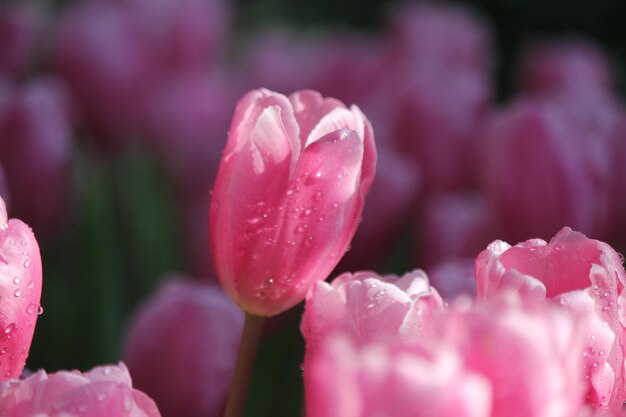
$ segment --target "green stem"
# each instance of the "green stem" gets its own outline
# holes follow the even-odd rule
[[[246,313],[245,316],[244,326],[239,349],[236,366],[225,410],[224,417],[242,417],[246,401],[251,378],[265,318]]]

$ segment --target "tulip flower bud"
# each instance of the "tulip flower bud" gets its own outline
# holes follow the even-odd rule
[[[521,89],[532,94],[548,94],[557,92],[573,92],[586,90],[588,92],[603,93],[610,92],[616,83],[607,58],[601,50],[591,42],[581,39],[558,39],[556,40],[533,43],[526,48],[521,58],[519,82]]]
[[[611,113],[610,109],[594,118],[586,106],[547,100],[524,99],[492,118],[486,129],[482,150],[483,158],[482,187],[489,205],[506,239],[518,241],[536,237],[547,239],[566,224],[586,233],[601,234],[606,228],[606,219],[610,217],[609,202],[611,195],[610,157],[608,153],[610,141],[610,125],[603,129],[594,128],[594,119],[600,125],[604,125],[603,116]]]
[[[69,98],[63,84],[55,79],[41,79],[32,82],[23,89],[15,92],[0,110],[0,161],[5,169],[7,182],[11,196],[11,210],[38,231],[39,236],[52,234],[59,230],[66,212],[69,190],[72,149]]]
[[[621,407],[626,397],[624,358],[626,342],[624,305],[626,276],[619,254],[605,243],[587,238],[582,234],[565,227],[548,243],[539,239],[534,239],[511,246],[501,241],[495,241],[476,259],[476,273],[478,298],[488,298],[505,289],[514,289],[525,298],[550,299],[556,304],[582,317],[580,326],[585,335],[584,368],[587,382],[587,402],[601,408],[617,410]]]
[[[136,387],[144,391],[156,401],[164,417],[217,417],[221,415],[234,369],[237,350],[243,326],[243,316],[239,310],[218,287],[181,280],[167,280],[158,290],[140,309],[132,320],[127,337],[124,358],[130,370]]]
[[[371,126],[357,106],[347,108],[340,102],[311,91],[300,91],[288,97],[266,90],[255,90],[244,96],[237,106],[215,184],[210,209],[211,248],[219,280],[230,297],[247,313],[262,316],[276,315],[302,301],[306,293],[315,282],[325,279],[341,258],[357,228],[366,195],[374,178],[376,154]]]
[[[60,371],[51,375],[42,370],[23,380],[11,380],[0,383],[0,415],[14,417],[51,416],[77,416],[82,415],[92,417],[160,417],[160,413],[152,400],[140,391],[133,389],[129,372],[123,365],[97,367],[86,373],[75,371]]]
[[[38,315],[42,310],[40,304],[42,281],[42,270],[40,254],[38,244],[30,228],[20,220],[13,219],[8,220],[5,202],[0,197],[0,380],[8,378],[17,378],[23,370],[33,336]]]

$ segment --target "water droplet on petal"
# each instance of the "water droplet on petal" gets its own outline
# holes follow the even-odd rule
[[[34,281],[30,281],[27,285],[28,290],[29,289],[32,289],[34,286]]]
[[[21,282],[21,278],[19,277],[15,277],[13,281],[16,285],[20,283]]]
[[[15,323],[11,323],[4,328],[4,337],[8,339],[12,338],[13,332],[17,329],[17,325]]]
[[[28,258],[26,258],[23,263],[24,268],[29,268],[31,264],[31,260]]]
[[[37,315],[42,315],[44,311],[43,307],[40,304],[37,309]]]
[[[27,311],[27,314],[33,314],[37,311],[37,307],[36,305],[31,303],[32,304],[29,304],[26,311]]]
[[[18,298],[22,295],[22,291],[19,289],[17,289],[16,291],[15,289],[14,295],[17,299]]]

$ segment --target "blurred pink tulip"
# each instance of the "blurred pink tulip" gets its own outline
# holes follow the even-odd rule
[[[378,145],[378,156],[375,180],[370,191],[363,213],[362,221],[352,242],[351,247],[339,264],[338,269],[343,271],[369,269],[375,268],[393,250],[394,240],[398,236],[404,223],[408,222],[410,211],[417,199],[421,185],[421,177],[419,168],[408,158],[388,147]]]
[[[39,247],[31,229],[21,221],[16,219],[8,219],[6,207],[3,201],[0,197],[0,380],[19,377],[24,367],[29,351],[38,315],[42,313],[40,302],[42,284],[42,268]]]
[[[489,417],[492,399],[491,387],[486,379],[464,368],[462,360],[453,349],[433,343],[427,347],[403,345],[395,343],[384,345],[374,344],[363,346],[352,344],[349,339],[336,335],[323,341],[320,351],[315,355],[305,376],[306,416],[312,417]]]
[[[237,351],[243,326],[243,316],[239,310],[219,288],[203,284],[169,278],[140,308],[131,321],[125,342],[124,357],[137,388],[145,392],[156,401],[164,417],[216,417],[221,415],[234,369]]]
[[[28,61],[32,53],[39,24],[37,10],[27,3],[19,5],[9,7],[0,7],[0,72],[12,76],[18,76],[25,72]]]
[[[491,70],[492,63],[490,35],[486,23],[468,9],[462,7],[430,3],[423,4],[407,3],[391,11],[388,39],[391,61],[408,72],[417,69],[433,68],[448,70],[477,71],[487,73]]]
[[[443,310],[443,302],[435,289],[430,286],[427,276],[420,270],[416,270],[399,277],[393,275],[381,276],[373,272],[345,273],[334,279],[331,284],[324,282],[317,282],[307,297],[301,325],[301,331],[306,341],[307,357],[315,354],[323,340],[333,333],[341,333],[349,337],[357,344],[398,340],[411,341],[419,337],[424,326],[428,325],[433,315]]]
[[[626,276],[619,254],[605,243],[587,238],[582,234],[565,227],[548,243],[539,239],[532,239],[512,247],[505,242],[495,241],[476,259],[476,273],[478,296],[484,300],[506,289],[514,289],[525,298],[547,298],[563,308],[581,316],[580,325],[585,337],[584,368],[587,381],[587,402],[599,408],[619,409],[626,398],[624,356],[626,315],[624,311]]]
[[[66,417],[83,415],[91,417],[160,417],[159,411],[153,401],[140,391],[133,389],[129,373],[123,364],[115,366],[97,367],[86,373],[75,371],[60,371],[51,375],[42,370],[23,380],[10,380],[0,383],[0,415],[10,417],[28,417],[37,416]]]
[[[128,0],[130,13],[136,26],[141,33],[146,42],[159,58],[161,64],[174,70],[196,69],[203,68],[217,60],[218,52],[224,41],[230,25],[229,18],[228,1],[220,0]]]
[[[388,93],[388,107],[392,108],[392,136],[397,138],[398,147],[419,162],[423,170],[425,193],[441,189],[448,190],[471,184],[474,178],[475,160],[474,150],[477,130],[481,122],[484,111],[491,102],[490,74],[491,64],[489,35],[482,22],[463,8],[444,6],[411,4],[398,8],[392,15],[385,77]]]
[[[520,67],[519,82],[522,91],[534,94],[548,94],[562,92],[583,91],[605,93],[613,89],[615,81],[607,58],[597,46],[590,42],[583,39],[560,39],[533,43],[526,48],[522,55]]]
[[[14,92],[4,104],[0,104],[0,161],[5,169],[11,200],[11,208],[14,213],[25,220],[42,235],[48,235],[60,229],[67,208],[70,180],[70,165],[72,153],[70,110],[69,98],[63,84],[53,78],[33,81],[21,90]],[[33,201],[33,194],[38,197]]]
[[[476,194],[458,192],[435,195],[427,202],[418,227],[418,253],[415,259],[421,259],[422,265],[431,266],[452,259],[477,256],[489,242],[493,240],[495,231],[491,221],[492,217],[485,202],[480,195]]]
[[[348,109],[340,102],[311,91],[298,92],[288,97],[266,90],[255,90],[244,96],[237,106],[215,184],[210,209],[211,249],[220,282],[231,298],[246,312],[262,316],[276,315],[300,302],[313,284],[327,277],[345,252],[356,230],[366,196],[374,177],[376,157],[373,133],[369,123],[356,105]]]
[[[465,258],[467,259],[455,259],[446,261],[428,268],[427,271],[431,284],[441,295],[444,300],[452,300],[461,295],[466,295],[472,297],[476,297],[476,281],[474,275],[474,259]]]
[[[582,405],[585,387],[583,375],[583,335],[572,316],[542,302],[524,301],[514,293],[506,293],[492,299],[487,303],[472,306],[462,299],[448,309],[445,314],[438,316],[429,328],[436,334],[424,334],[423,341],[428,344],[434,338],[453,346],[459,353],[466,369],[482,376],[488,380],[492,389],[493,399],[490,417],[574,417]]]
[[[575,104],[557,100],[526,99],[495,115],[487,126],[481,146],[483,162],[482,184],[487,200],[504,237],[510,240],[522,240],[534,237],[548,238],[566,224],[584,232],[596,235],[607,234],[610,216],[611,183],[610,126],[604,126],[599,130],[592,120],[600,122],[602,118],[593,117],[591,109],[583,103]]]
[[[137,133],[140,127],[141,115],[147,93],[154,83],[159,69],[152,51],[140,36],[139,29],[125,5],[120,2],[88,1],[74,4],[60,20],[55,50],[56,64],[67,83],[76,102],[76,107],[102,144],[108,147],[119,147],[123,145]]]
[[[217,171],[221,154],[228,130],[228,119],[236,102],[235,94],[226,86],[233,84],[221,74],[206,74],[202,72],[189,72],[170,77],[156,87],[146,107],[146,122],[147,130],[154,140],[158,152],[177,192],[188,196],[206,192],[213,182]],[[206,227],[202,230],[206,235]]]

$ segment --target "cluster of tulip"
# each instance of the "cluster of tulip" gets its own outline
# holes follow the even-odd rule
[[[232,8],[223,0],[92,0],[70,2],[57,14],[34,3],[0,6],[0,399],[0,416],[186,417],[240,415],[263,318],[275,316],[306,300],[300,328],[307,347],[302,364],[308,417],[453,416],[587,417],[618,416],[626,395],[625,330],[626,278],[619,253],[598,238],[623,251],[626,222],[619,215],[626,207],[626,179],[619,171],[626,159],[625,118],[607,57],[591,43],[573,39],[531,45],[520,58],[517,97],[502,107],[494,103],[491,83],[494,60],[489,32],[484,22],[465,8],[435,4],[402,5],[393,9],[381,36],[343,31],[305,37],[288,29],[252,33],[252,40],[231,31]],[[25,223],[7,218],[6,209],[33,227],[44,250],[55,245],[59,230],[67,230],[91,184],[82,169],[90,163],[115,172],[119,155],[139,149],[155,155],[170,187],[181,239],[172,243],[187,257],[163,283],[130,320],[121,358],[126,364],[103,366],[88,372],[23,373],[41,304],[42,263],[37,241]],[[409,260],[395,259],[394,269],[424,267],[400,276],[375,274],[408,249],[407,234],[414,244]],[[147,242],[166,241],[163,224],[145,218]],[[115,288],[95,285],[100,303],[109,304]],[[189,276],[216,277],[225,291]],[[93,205],[106,204],[107,190],[97,190]],[[147,198],[138,217],[157,210]],[[98,267],[116,263],[104,250]],[[46,302],[47,315],[55,317],[54,303]],[[337,271],[362,271],[342,274],[325,283]],[[160,258],[147,250],[149,264]]]

